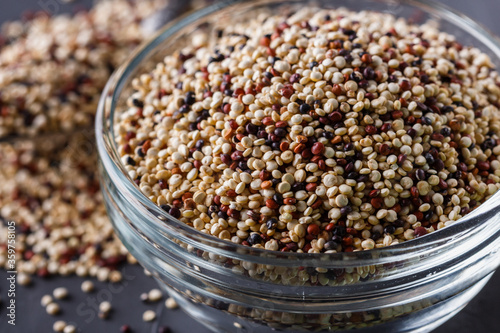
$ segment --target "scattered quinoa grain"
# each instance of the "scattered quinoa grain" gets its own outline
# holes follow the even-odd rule
[[[64,328],[63,332],[66,333],[76,333],[77,330],[75,326],[73,325],[68,325]]]
[[[148,300],[151,302],[156,302],[160,300],[163,296],[162,292],[158,289],[153,289],[149,291],[148,296]]]
[[[46,308],[46,312],[50,315],[56,315],[60,312],[60,308],[58,304],[56,303],[50,302],[52,303],[47,304]]]
[[[53,290],[53,295],[55,299],[63,299],[67,298],[69,293],[66,287],[60,287]]]
[[[89,293],[93,291],[94,289],[94,285],[92,281],[87,280],[83,282],[82,282],[81,286],[81,290],[86,293]]]
[[[53,331],[56,332],[63,332],[66,326],[66,322],[65,322],[61,320],[54,322],[53,327]]]
[[[123,333],[131,333],[132,331],[132,330],[129,325],[122,325],[120,329],[120,332]]]
[[[22,272],[17,274],[17,283],[22,286],[26,286],[31,284],[31,279],[29,275]]]
[[[112,307],[110,302],[106,301],[99,303],[99,311],[103,313],[109,313]]]
[[[41,304],[44,308],[45,307],[49,304],[53,302],[53,299],[51,295],[45,295],[43,296],[42,296],[41,300]]]
[[[160,326],[158,329],[158,333],[171,333],[171,329],[169,327],[165,326]]]
[[[178,308],[178,305],[174,298],[170,297],[168,297],[165,302],[165,304],[166,308],[170,309],[174,309]]]
[[[143,313],[143,321],[148,322],[152,321],[156,319],[156,314],[155,312],[151,310],[148,310]]]

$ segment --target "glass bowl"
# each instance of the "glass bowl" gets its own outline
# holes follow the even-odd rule
[[[391,13],[420,23],[432,19],[440,25],[440,29],[456,36],[461,43],[477,47],[490,56],[494,64],[499,65],[500,46],[494,37],[467,17],[432,2],[411,0],[301,1],[268,0],[264,1],[230,1],[222,2],[175,21],[144,45],[112,76],[101,98],[96,125],[102,188],[108,212],[118,235],[128,249],[137,259],[177,301],[186,312],[215,332],[260,332],[345,331],[355,329],[361,332],[429,332],[461,310],[484,286],[500,263],[500,193],[495,194],[477,209],[450,226],[417,239],[386,248],[351,253],[311,254],[276,252],[248,247],[221,240],[195,230],[168,215],[145,196],[128,176],[117,151],[113,130],[117,115],[124,108],[132,90],[131,80],[139,74],[149,71],[165,56],[179,49],[199,30],[214,32],[225,25],[254,16],[260,11],[267,10],[284,13],[305,8],[332,8],[343,7],[354,10],[373,10]]]

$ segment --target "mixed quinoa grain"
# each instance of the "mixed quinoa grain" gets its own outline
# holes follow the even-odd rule
[[[0,221],[16,221],[16,267],[18,272],[45,277],[51,275],[64,275],[93,276],[100,280],[121,281],[121,273],[117,270],[119,264],[128,261],[135,262],[115,235],[106,213],[97,178],[95,149],[93,145],[93,132],[81,132],[74,134],[70,140],[63,134],[54,135],[38,142],[27,140],[19,140],[14,143],[0,143],[0,184]],[[7,267],[7,247],[1,244],[7,244],[7,225],[1,222],[0,227],[0,267]]]
[[[101,91],[111,73],[143,39],[141,24],[149,15],[166,4],[168,0],[129,1],[128,0],[99,1],[88,11],[81,11],[73,15],[58,15],[50,17],[43,13],[28,15],[24,20],[3,23],[0,34],[0,181],[0,222],[0,262],[0,267],[7,265],[7,221],[15,221],[17,229],[17,262],[18,278],[33,274],[41,276],[76,274],[80,276],[94,276],[101,280],[119,281],[122,275],[116,268],[123,262],[135,262],[115,236],[100,195],[96,168],[97,160],[94,140],[93,121]]]
[[[0,32],[0,138],[8,136],[32,136],[42,133],[60,131],[70,132],[76,128],[92,126],[100,94],[113,70],[122,63],[134,48],[144,39],[140,29],[140,22],[149,15],[166,4],[166,0],[131,1],[115,0],[100,2],[88,12],[82,11],[73,16],[67,15],[49,16],[42,13],[27,17],[27,22],[17,21],[4,23]]]
[[[477,207],[500,188],[500,115],[499,111],[500,81],[488,56],[477,49],[463,46],[451,35],[440,32],[433,24],[415,25],[387,14],[339,10],[300,11],[289,18],[265,14],[209,34],[199,32],[184,49],[168,56],[150,72],[141,75],[131,82],[135,90],[128,100],[128,108],[119,113],[115,130],[119,151],[129,176],[146,196],[172,216],[200,231],[238,244],[286,252],[346,252],[375,249],[407,241],[448,226]]]

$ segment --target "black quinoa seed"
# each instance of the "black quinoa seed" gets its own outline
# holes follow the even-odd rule
[[[144,106],[144,105],[143,101],[137,99],[133,99],[132,101],[133,105],[139,108],[143,108]]]
[[[259,233],[253,233],[248,237],[247,242],[251,245],[260,244],[263,240]]]

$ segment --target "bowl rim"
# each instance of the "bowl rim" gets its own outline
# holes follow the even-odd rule
[[[499,190],[477,208],[451,225],[421,237],[390,246],[349,253],[344,252],[334,253],[303,253],[274,251],[241,245],[206,234],[170,216],[143,194],[128,176],[117,150],[113,129],[116,107],[116,100],[122,91],[129,76],[140,63],[153,51],[171,36],[203,17],[228,9],[232,6],[246,4],[252,6],[273,3],[299,3],[305,0],[225,0],[184,15],[169,23],[151,38],[138,47],[120,67],[111,76],[104,89],[100,99],[96,116],[95,130],[100,163],[121,194],[131,203],[140,204],[135,208],[140,210],[144,217],[153,220],[145,226],[153,228],[155,232],[170,235],[184,242],[202,249],[217,248],[227,253],[231,252],[250,256],[269,257],[307,261],[316,260],[351,261],[361,259],[390,257],[396,260],[410,254],[418,255],[431,249],[438,249],[469,236],[473,227],[476,232],[484,231],[490,234],[497,230],[500,226],[488,226],[489,217],[496,214],[494,210],[500,205],[496,203],[500,198]],[[432,16],[437,16],[467,32],[500,59],[500,43],[498,38],[479,24],[464,14],[445,5],[429,0],[399,0],[397,3],[417,8]],[[392,4],[393,0],[364,0],[375,3]]]

